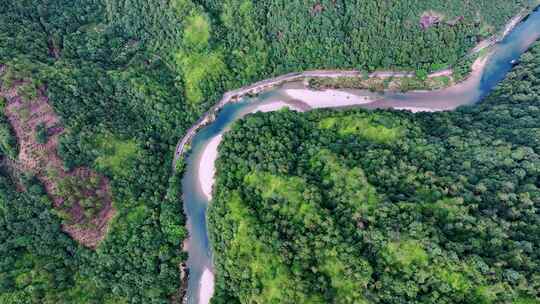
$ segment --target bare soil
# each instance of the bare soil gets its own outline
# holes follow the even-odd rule
[[[320,3],[316,3],[315,6],[314,4],[310,10],[311,15],[314,16],[319,14],[323,12],[324,10],[324,6]]]
[[[422,15],[419,22],[422,29],[425,30],[440,23],[443,19],[443,15],[435,12],[433,11],[427,11],[422,14]]]
[[[41,181],[52,200],[55,208],[64,212],[63,230],[83,245],[94,249],[107,233],[108,224],[115,214],[112,204],[111,190],[107,178],[85,167],[79,168],[69,171],[65,170],[63,163],[57,152],[59,138],[65,131],[58,116],[49,103],[45,87],[39,88],[36,100],[24,101],[18,93],[18,88],[29,83],[25,81],[18,81],[10,88],[4,88],[0,86],[0,95],[7,99],[5,114],[13,128],[19,145],[19,153],[16,167],[31,172]],[[99,202],[91,216],[85,215],[85,210],[78,201],[68,205],[67,201],[72,193],[63,193],[59,183],[66,178],[73,178],[81,188],[76,191],[79,196],[90,198],[98,198]],[[36,126],[44,124],[48,131],[47,143],[41,144],[36,141]],[[89,187],[91,178],[100,181],[95,185]],[[4,67],[0,67],[0,74],[4,71]]]

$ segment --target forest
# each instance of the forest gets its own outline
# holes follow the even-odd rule
[[[66,214],[53,206],[50,196],[31,172],[22,170],[17,158],[17,141],[3,112],[0,118],[0,150],[3,157],[0,188],[0,257],[0,303],[169,303],[180,291],[180,264],[187,258],[180,245],[187,235],[180,197],[181,169],[174,175],[170,170],[173,150],[177,140],[199,112],[187,109],[175,80],[175,74],[119,27],[109,23],[106,18],[106,6],[100,1],[16,1],[0,6],[0,63],[5,70],[0,83],[4,92],[23,79],[29,84],[17,94],[32,98],[37,90],[43,91],[65,129],[60,138],[57,151],[65,169],[70,172],[81,167],[89,167],[108,179],[116,212],[108,228],[108,235],[95,249],[82,246],[63,233]],[[100,196],[82,200],[78,189],[84,180],[71,177],[59,181],[58,193],[69,196],[66,204],[78,201],[82,205],[99,206]],[[48,129],[39,124],[35,131],[37,143],[47,143]],[[95,209],[86,208],[85,216],[95,216]]]
[[[34,172],[25,169],[18,156],[21,147],[5,114],[7,100],[0,98],[0,255],[0,303],[176,303],[180,294],[180,265],[187,257],[180,246],[187,235],[181,201],[182,161],[174,174],[170,169],[176,142],[195,121],[227,90],[281,73],[316,68],[397,69],[431,71],[454,64],[479,41],[495,33],[516,13],[535,4],[536,0],[452,0],[348,1],[152,0],[6,0],[0,7],[0,91],[6,94],[18,84],[17,94],[26,103],[43,94],[64,127],[56,148],[64,170],[71,173],[82,167],[92,169],[109,182],[115,215],[109,222],[106,237],[94,249],[76,242],[65,233],[65,217]],[[320,235],[326,235],[318,256],[292,253],[313,241],[308,235],[281,255],[266,254],[271,238],[256,241],[242,249],[262,252],[248,261],[260,271],[259,276],[274,286],[267,297],[282,297],[280,285],[293,279],[300,287],[290,299],[310,298],[314,303],[328,299],[326,285],[331,284],[343,290],[345,299],[365,298],[349,281],[357,279],[367,286],[373,283],[365,277],[377,271],[368,257],[356,260],[358,236],[345,239],[350,245],[325,234],[351,226],[332,222],[329,211],[310,208],[295,194],[299,205],[310,230],[322,223]],[[272,199],[256,188],[262,181],[279,186],[293,180],[290,193],[309,190],[310,202],[325,202],[317,183],[300,174],[295,177],[286,163],[275,160],[269,168],[240,176],[248,187],[227,193],[238,209],[225,221],[246,220],[245,225],[258,225],[258,219],[243,207],[244,191],[252,191],[254,198]],[[336,163],[329,170],[340,170],[355,177],[361,185],[374,182],[369,170],[364,173],[352,172],[341,163],[345,152],[329,146],[320,154],[311,153],[314,165],[304,164],[301,170],[318,172],[317,162]],[[328,263],[309,279],[294,276],[300,269],[282,268],[292,259],[299,259],[297,265],[316,265],[324,258]],[[83,200],[79,191],[81,180],[66,178],[59,190],[76,202]],[[306,129],[301,140],[309,142],[307,118],[280,113],[275,116]],[[403,136],[398,127],[406,123],[421,130],[421,126],[405,113],[403,120],[384,136],[384,141]],[[39,145],[50,142],[49,126],[39,125],[31,132]],[[373,192],[379,184],[357,193],[381,204],[390,204]],[[411,242],[395,243],[389,252],[418,248],[411,235]],[[263,261],[284,272],[278,277],[257,266]],[[321,134],[328,136],[337,125],[330,120],[321,123]],[[405,203],[404,190],[398,187],[386,196]],[[88,201],[88,217],[95,216],[98,197]],[[431,249],[422,244],[418,252],[427,259],[434,259]],[[357,221],[368,228],[371,223],[361,217],[370,208],[358,210]],[[394,115],[380,114],[381,124],[393,124]],[[337,263],[344,255],[356,263],[352,266]],[[386,233],[382,231],[373,237],[381,247]],[[216,299],[238,299],[232,290]],[[339,201],[336,193],[335,208],[355,208]],[[528,243],[523,243],[523,259],[529,262]],[[294,148],[299,144],[291,133],[291,142],[282,147]],[[295,235],[294,227],[284,226],[284,235]],[[322,282],[316,291],[310,289],[315,277]],[[434,21],[423,28],[421,22],[423,17]],[[388,187],[397,187],[397,176],[393,176]],[[291,209],[279,211],[283,217],[295,212]],[[248,230],[238,240],[253,238]],[[487,293],[492,286],[494,280],[485,282]],[[501,282],[501,293],[511,289]],[[290,157],[288,150],[282,150],[284,160]],[[252,286],[242,292],[257,290],[261,286]],[[405,173],[414,170],[403,163]],[[239,186],[239,180],[233,180],[229,186]],[[516,268],[517,276],[525,273],[523,269]],[[515,95],[527,99],[526,91]],[[364,253],[380,247],[362,248]],[[376,282],[394,282],[390,277]],[[388,289],[388,299],[397,294]],[[344,269],[355,274],[342,276]],[[462,267],[455,259],[452,267]],[[440,178],[451,185],[449,177]],[[326,242],[337,242],[326,248]]]
[[[217,287],[213,303],[540,303],[540,183],[540,43],[537,43],[520,61],[502,84],[480,104],[462,107],[450,112],[412,114],[406,111],[353,109],[340,111],[321,110],[299,113],[288,110],[252,114],[236,123],[230,132],[225,133],[217,163],[216,189],[209,213],[210,229],[217,275]]]

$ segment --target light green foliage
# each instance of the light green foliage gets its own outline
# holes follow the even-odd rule
[[[535,299],[531,297],[520,297],[518,298],[511,303],[514,304],[539,304],[540,302],[540,300],[539,299]]]
[[[186,19],[186,26],[184,30],[184,43],[187,47],[199,50],[207,48],[210,37],[210,26],[209,21],[207,16],[199,14],[196,14]]]
[[[440,279],[451,287],[454,292],[458,292],[463,293],[467,292],[472,287],[472,283],[466,278],[464,274],[458,272],[454,272],[448,269],[442,268],[437,271],[437,275]]]
[[[369,303],[363,296],[365,289],[369,283],[372,272],[371,268],[368,262],[364,260],[354,261],[359,264],[355,270],[350,265],[352,260],[351,257],[346,257],[337,252],[345,252],[341,247],[339,250],[334,249],[334,250],[328,252],[323,262],[322,271],[330,277],[332,287],[336,292],[335,303],[346,304],[344,303],[357,304],[365,304]]]
[[[343,116],[329,117],[322,119],[319,123],[319,128],[324,129],[336,129],[339,134],[343,136],[356,135],[361,137],[367,140],[379,143],[390,143],[403,136],[404,130],[399,127],[387,127],[375,122],[373,117],[362,114],[358,115],[350,114],[352,115]]]
[[[435,217],[448,222],[452,221],[456,221],[462,218],[468,214],[469,207],[464,205],[463,198],[448,198],[446,199],[442,199],[434,203],[430,204],[426,204],[424,208],[430,215],[434,215]]]
[[[419,69],[415,71],[415,73],[416,77],[423,81],[427,79],[428,75],[428,71],[427,71],[424,69]]]
[[[422,266],[426,266],[429,261],[429,257],[422,245],[419,241],[410,239],[409,240],[397,241],[388,243],[385,248],[383,253],[382,253],[386,261],[390,264],[396,264],[400,266],[406,268],[412,265]]]
[[[230,254],[236,257],[241,263],[241,267],[247,267],[252,277],[259,282],[261,288],[260,292],[245,290],[241,292],[249,295],[244,303],[277,303],[291,295],[293,285],[288,268],[283,264],[278,255],[262,242],[254,235],[255,228],[255,224],[254,220],[245,206],[244,206],[238,193],[234,193],[228,200],[228,205],[230,212],[228,216],[237,223],[237,227],[232,242],[231,240]]]
[[[96,158],[95,163],[98,168],[102,170],[106,169],[110,170],[115,174],[121,176],[125,176],[129,173],[134,161],[139,153],[137,143],[132,140],[122,140],[111,135],[107,134],[108,135],[100,135],[95,138],[95,143],[100,152],[98,157]]]
[[[135,226],[140,225],[143,221],[144,223],[144,219],[150,216],[150,211],[144,204],[140,204],[140,205],[130,208],[131,209],[128,213],[126,217],[126,220],[128,224]]]
[[[498,294],[503,294],[507,291],[505,286],[501,284],[487,285],[484,279],[478,270],[471,261],[461,261],[457,263],[454,261],[448,261],[445,263],[432,263],[425,266],[427,271],[431,272],[434,278],[442,283],[449,291],[451,293],[462,298],[474,299],[474,303],[485,304],[494,303],[498,297]]]
[[[484,285],[476,287],[472,290],[474,294],[476,299],[476,303],[483,304],[488,304],[497,303],[501,295],[508,295],[509,290],[508,289],[509,285],[499,283],[494,285]],[[527,304],[531,303],[532,304],[536,304],[540,302],[538,300],[531,302],[527,302],[527,300],[531,300],[531,298],[518,297],[518,298],[511,302],[514,304],[521,304],[519,303]]]
[[[379,201],[375,188],[368,182],[364,172],[359,166],[351,169],[339,163],[338,157],[326,149],[322,149],[315,157],[311,159],[311,166],[320,170],[323,174],[323,183],[332,187],[328,195],[340,203],[342,207],[349,207],[354,213],[350,215],[354,219],[359,219],[364,216],[375,208]]]
[[[447,76],[438,76],[430,79],[432,81],[437,84],[440,84],[436,87],[444,88],[442,87],[447,87],[450,83],[451,79]]]
[[[211,35],[211,28],[208,16],[191,7],[191,15],[185,19],[183,38],[184,45],[176,50],[174,54],[174,61],[176,68],[183,76],[186,101],[193,106],[201,103],[206,95],[205,89],[208,84],[218,81],[226,72],[227,68],[222,54],[220,50],[214,50],[210,47],[209,42]],[[182,4],[183,7],[188,4]]]
[[[204,94],[203,87],[204,82],[219,78],[226,69],[222,56],[218,51],[210,53],[206,52],[202,53],[190,53],[180,52],[176,54],[176,63],[180,68],[184,76],[185,95],[188,101],[191,105],[195,105],[203,101]]]
[[[307,227],[314,227],[314,225],[320,224],[322,220],[316,206],[312,204],[304,198],[304,194],[307,189],[306,183],[303,179],[296,177],[285,177],[259,172],[253,172],[245,177],[246,185],[257,188],[261,193],[262,197],[266,199],[278,199],[284,202],[279,205],[279,212],[285,216],[298,223],[302,223]]]
[[[38,97],[38,93],[37,88],[35,84],[31,82],[18,86],[17,91],[18,95],[21,96],[22,100],[26,102],[30,102],[34,100]]]
[[[16,292],[4,293],[0,294],[0,303],[9,304],[22,304],[31,303],[32,295],[24,291],[20,291]]]

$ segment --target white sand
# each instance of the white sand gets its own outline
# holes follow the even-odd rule
[[[295,111],[299,111],[299,109],[293,106],[282,101],[276,101],[269,103],[263,104],[257,107],[253,112],[253,113],[258,112],[270,112],[279,110],[283,108],[288,108]]]
[[[470,74],[476,73],[480,73],[484,71],[487,65],[488,61],[492,54],[491,53],[487,55],[476,59],[471,68],[472,69],[472,73]]]
[[[209,201],[212,197],[212,188],[214,183],[215,169],[215,162],[217,158],[218,154],[218,147],[222,139],[222,135],[220,134],[210,140],[204,149],[201,158],[199,162],[199,181],[202,191]]]
[[[307,104],[313,108],[339,107],[363,104],[369,103],[373,101],[369,96],[360,96],[350,93],[344,91],[332,90],[317,91],[305,89],[288,89],[284,92],[294,99],[299,100]]]
[[[396,107],[393,109],[400,110],[407,110],[413,112],[411,113],[424,112],[435,112],[440,110],[435,109],[419,107]]]
[[[208,304],[214,292],[214,275],[210,270],[209,268],[205,268],[205,269],[201,277],[201,279],[199,287],[199,304]]]

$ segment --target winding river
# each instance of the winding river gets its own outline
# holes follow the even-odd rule
[[[310,91],[302,79],[285,83],[265,91],[253,98],[244,98],[234,103],[227,103],[217,115],[215,120],[198,131],[194,128],[190,154],[187,160],[187,167],[182,183],[184,205],[190,237],[184,246],[190,255],[187,264],[189,274],[187,304],[207,304],[213,293],[214,279],[211,248],[208,237],[206,214],[207,207],[211,199],[214,171],[214,165],[217,155],[217,149],[223,135],[230,127],[232,123],[250,113],[259,111],[268,112],[287,107],[297,111],[305,111],[316,108],[359,107],[371,109],[380,108],[392,108],[400,110],[421,111],[437,111],[452,110],[459,106],[478,102],[500,82],[512,68],[512,62],[520,57],[540,36],[540,12],[538,9],[516,27],[500,42],[494,46],[489,56],[476,61],[473,73],[467,80],[450,88],[434,91],[378,94],[360,90],[344,90]]]

